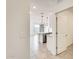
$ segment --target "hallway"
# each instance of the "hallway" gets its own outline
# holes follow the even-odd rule
[[[73,25],[72,27],[73,23],[73,1],[71,0],[31,0],[30,11],[30,53],[31,59],[72,59],[73,57],[72,58],[73,54],[73,50],[72,50],[73,48],[72,47],[74,47],[69,45],[74,44],[73,43]],[[45,38],[44,34],[46,35],[47,39],[46,38],[47,42],[46,44],[44,43],[43,45],[42,41],[43,43],[45,39],[43,38]],[[57,54],[60,54],[56,56],[55,56],[57,52]],[[69,46],[71,47],[67,47]]]
[[[48,50],[46,44],[40,44],[38,40],[38,36],[36,34],[33,39],[33,37],[31,37],[30,41],[31,41],[30,45],[30,49],[31,59],[72,59],[73,57],[72,58],[73,54],[72,50],[73,51],[72,49],[74,48],[72,46],[68,47],[68,49],[62,53],[56,56],[52,55]]]

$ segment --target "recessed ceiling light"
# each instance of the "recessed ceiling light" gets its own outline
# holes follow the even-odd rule
[[[36,6],[33,6],[34,9],[36,9]]]

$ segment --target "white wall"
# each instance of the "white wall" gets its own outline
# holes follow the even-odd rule
[[[7,35],[6,33],[7,37],[6,35],[6,42],[7,40],[6,44],[7,42],[6,47],[6,52],[7,50],[6,58],[9,59],[29,59],[29,50],[28,52],[29,48],[29,34],[30,36],[29,31],[30,33],[29,29],[30,25],[29,27],[29,4],[28,6],[29,1],[27,0],[7,0],[7,7],[6,11],[7,13],[6,20],[7,18],[6,22],[7,20],[6,25],[7,28],[6,29]]]
[[[68,20],[67,24],[68,28],[67,32],[68,36],[67,37],[68,41],[67,46],[71,45],[73,42],[73,12],[72,8],[70,9],[68,9],[68,14],[67,15],[69,20]]]
[[[56,17],[54,13],[52,13],[51,17],[50,15],[51,19],[50,18],[52,25],[52,36],[46,36],[48,37],[47,40],[48,40],[47,43],[48,50],[54,55],[56,55],[56,20],[55,19]]]
[[[55,7],[51,7],[53,8],[52,15],[52,32],[53,30],[52,34],[53,32],[52,37],[52,41],[48,46],[48,50],[54,55],[56,55],[56,17],[55,13],[56,13],[63,10],[73,6],[73,0],[62,0],[61,2],[56,4]],[[52,44],[53,46],[50,48],[49,48]]]

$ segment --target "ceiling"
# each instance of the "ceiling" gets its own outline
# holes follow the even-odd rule
[[[43,12],[44,13],[48,13],[52,11],[53,10],[53,6],[55,6],[55,5],[57,1],[58,0],[31,0],[30,7],[31,14],[32,13],[39,13]],[[34,8],[33,9],[33,7],[34,7]]]

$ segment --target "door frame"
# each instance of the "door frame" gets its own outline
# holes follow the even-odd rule
[[[58,19],[57,14],[64,11],[69,9],[69,8],[73,8],[73,6],[71,7],[67,8],[55,13],[56,19],[56,55],[58,55]]]
[[[58,22],[57,15],[56,16],[56,56],[58,53],[58,32],[57,34],[58,30],[58,24],[57,26]]]

